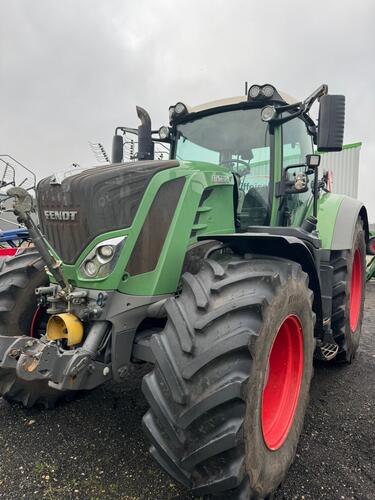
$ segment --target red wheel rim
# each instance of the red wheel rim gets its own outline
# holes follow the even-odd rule
[[[265,443],[269,449],[276,450],[281,447],[286,439],[293,422],[295,412],[297,407],[303,373],[303,329],[300,321],[295,315],[290,315],[284,320],[279,329],[272,345],[268,361],[268,377],[263,391],[262,404],[262,430]]]
[[[349,318],[350,327],[352,332],[355,332],[357,328],[360,314],[362,299],[362,264],[361,253],[359,249],[355,251],[352,268],[351,289],[350,291]]]

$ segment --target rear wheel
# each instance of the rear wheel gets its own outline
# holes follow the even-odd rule
[[[365,278],[366,266],[366,252],[365,233],[361,219],[358,219],[354,233],[352,250],[346,251],[332,251],[331,263],[334,269],[333,284],[332,318],[331,323],[334,338],[339,347],[337,356],[333,359],[337,361],[344,361],[351,362],[354,357],[359,346],[364,308],[366,276]]]
[[[26,249],[18,252],[16,256],[0,260],[0,335],[13,336],[27,335],[38,337],[43,333],[43,325],[45,321],[45,314],[43,310],[38,308],[35,293],[36,288],[48,284],[48,278],[44,270],[44,264],[37,251]],[[58,399],[65,395],[63,392],[50,388],[47,382],[42,380],[28,381],[18,378],[14,369],[8,369],[0,368],[0,394],[4,399],[21,403],[26,407],[37,405],[49,408],[54,406]]]
[[[151,453],[166,471],[196,494],[235,499],[266,498],[278,487],[294,458],[308,400],[308,394],[313,371],[312,362],[314,347],[313,330],[312,293],[309,289],[307,276],[298,264],[275,258],[232,259],[219,261],[206,260],[198,275],[185,274],[183,290],[178,298],[170,299],[166,305],[168,321],[163,332],[152,337],[151,344],[156,361],[153,371],[144,377],[143,390],[151,408],[143,419],[144,428],[151,442]]]

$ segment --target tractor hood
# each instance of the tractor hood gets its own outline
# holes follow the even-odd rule
[[[82,172],[64,179],[58,184],[55,176],[48,177],[39,182],[37,189],[37,204],[41,229],[48,241],[65,264],[73,264],[87,245],[97,236],[106,232],[130,227],[146,189],[152,177],[158,172],[180,165],[176,160],[172,161],[143,161],[96,167]]]

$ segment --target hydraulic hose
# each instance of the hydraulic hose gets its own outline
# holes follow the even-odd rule
[[[71,287],[69,283],[61,271],[58,263],[51,254],[41,232],[32,219],[30,213],[32,209],[33,203],[31,195],[24,189],[19,187],[13,187],[8,190],[7,195],[15,197],[14,210],[13,210],[19,221],[25,225],[34,244],[41,256],[48,269],[63,290],[69,290]]]

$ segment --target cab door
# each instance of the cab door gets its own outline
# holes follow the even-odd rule
[[[308,133],[305,122],[300,118],[295,118],[283,124],[282,129],[282,175],[287,175],[289,180],[293,181],[299,173],[305,172],[304,167],[298,167],[285,170],[287,166],[298,164],[304,164],[307,154],[313,154],[313,143],[312,138]],[[281,203],[280,210],[280,224],[286,226],[300,226],[313,200],[312,186],[313,174],[307,175],[308,185],[308,190],[303,193],[286,195]]]

